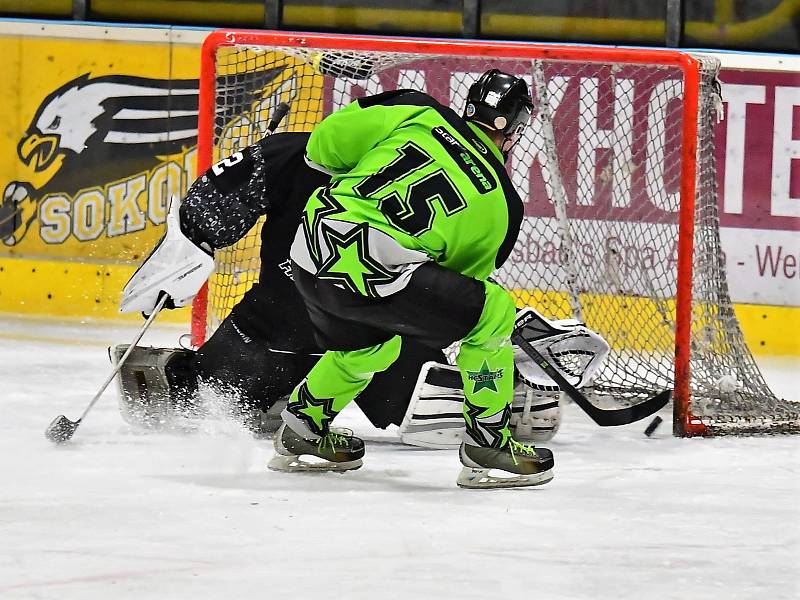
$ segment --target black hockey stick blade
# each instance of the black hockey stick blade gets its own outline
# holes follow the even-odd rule
[[[671,398],[672,390],[665,390],[642,402],[628,407],[617,409],[602,409],[595,406],[576,388],[539,352],[519,333],[515,332],[512,336],[512,342],[522,348],[551,379],[596,423],[601,426],[616,426],[629,424],[645,418],[653,414],[665,406]]]
[[[80,419],[74,422],[70,420],[64,415],[59,415],[50,423],[45,432],[45,436],[54,443],[59,444],[68,441],[73,435],[80,423]]]

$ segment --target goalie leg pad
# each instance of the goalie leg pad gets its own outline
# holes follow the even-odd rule
[[[519,441],[527,443],[540,443],[548,441],[554,437],[559,428],[561,420],[561,392],[557,390],[544,390],[531,385],[521,377],[517,375],[510,424],[513,437]]]
[[[197,410],[195,403],[197,385],[193,367],[194,353],[188,350],[168,348],[137,347],[133,351],[116,377],[119,391],[119,409],[124,420],[130,424],[151,429],[162,429],[171,427],[178,417],[194,416]],[[129,346],[119,345],[109,350],[112,362],[116,365]]]
[[[463,402],[464,398],[460,374],[456,367],[427,361],[422,367],[399,432],[402,442],[409,445],[435,449],[454,449],[460,446],[465,428],[463,413]]]
[[[463,415],[463,392],[458,368],[450,365],[428,362],[423,365],[399,432],[403,443],[414,446],[436,449],[454,449],[459,447],[465,430]],[[513,435],[518,441],[540,443],[552,439],[558,430],[561,420],[561,393],[556,386],[533,386],[517,374],[510,426]]]

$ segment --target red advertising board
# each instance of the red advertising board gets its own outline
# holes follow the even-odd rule
[[[666,225],[676,223],[679,177],[681,75],[676,70],[586,64],[546,63],[543,72],[557,145],[558,179],[573,217],[583,220],[633,221]],[[721,231],[733,301],[741,302],[800,306],[800,87],[800,72],[723,69],[721,75],[724,117],[716,129],[716,158]],[[444,58],[415,62],[412,67],[390,68],[368,80],[334,80],[324,93],[326,114],[357,97],[399,87],[421,89],[460,112],[468,86],[488,65],[482,60]],[[546,166],[546,133],[536,118],[509,162],[509,170],[525,201],[527,217],[554,217],[551,186],[555,183]],[[492,65],[526,78],[536,94],[536,82],[529,61],[493,61]],[[640,249],[654,260],[671,260],[673,246]],[[618,99],[630,95],[629,109]],[[625,245],[638,244],[635,234]]]
[[[800,306],[800,72],[779,72],[724,69],[721,75],[723,98],[725,102],[726,119],[717,130],[717,151],[723,248],[727,254],[728,273],[734,299],[743,302]]]

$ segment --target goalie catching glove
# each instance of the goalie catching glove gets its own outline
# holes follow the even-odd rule
[[[577,389],[589,384],[602,366],[609,352],[609,345],[600,335],[588,328],[582,322],[572,319],[550,321],[532,308],[528,307],[517,312],[516,327],[525,330],[525,338],[571,384]],[[514,345],[514,360],[516,369],[528,385],[534,389],[546,391],[558,391],[558,387],[551,377],[531,358],[520,348]]]
[[[170,297],[164,307],[171,308],[181,307],[189,304],[213,271],[214,262],[212,253],[201,248],[188,239],[181,230],[179,215],[180,202],[173,196],[167,218],[165,235],[152,252],[130,279],[124,288],[119,312],[141,312],[146,315],[152,313],[161,295],[165,294]]]

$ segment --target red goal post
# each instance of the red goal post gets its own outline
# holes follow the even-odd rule
[[[527,245],[514,255],[523,257],[498,276],[515,295],[519,304],[534,303],[554,317],[579,317],[610,340],[613,357],[593,387],[596,397],[631,403],[660,387],[674,387],[674,433],[684,435],[774,430],[792,430],[799,426],[795,407],[773,397],[743,341],[728,295],[719,245],[712,114],[720,108],[714,59],[672,50],[315,34],[262,31],[215,31],[208,36],[202,48],[198,142],[198,174],[232,150],[253,141],[267,113],[263,105],[268,91],[247,80],[270,70],[295,71],[286,78],[294,100],[285,129],[308,131],[323,116],[338,108],[336,90],[421,86],[443,103],[456,103],[455,93],[469,83],[453,78],[495,66],[527,78],[533,90],[535,122],[529,151],[521,141],[508,169],[530,189],[519,190],[526,204]],[[257,232],[237,251],[219,258],[221,283],[203,289],[193,304],[192,343],[198,347],[254,278],[252,261],[257,259]],[[547,264],[539,239],[549,240],[557,267]],[[599,266],[591,262],[594,238],[601,239]],[[701,299],[693,301],[693,286],[706,281]],[[320,68],[320,56],[339,66],[332,72]],[[706,350],[697,351],[699,335],[710,335]],[[631,248],[649,248],[647,261]],[[703,396],[702,412],[691,400]],[[695,254],[695,242],[700,242],[702,258]],[[663,337],[670,336],[668,352]],[[643,239],[650,245],[636,246]]]

